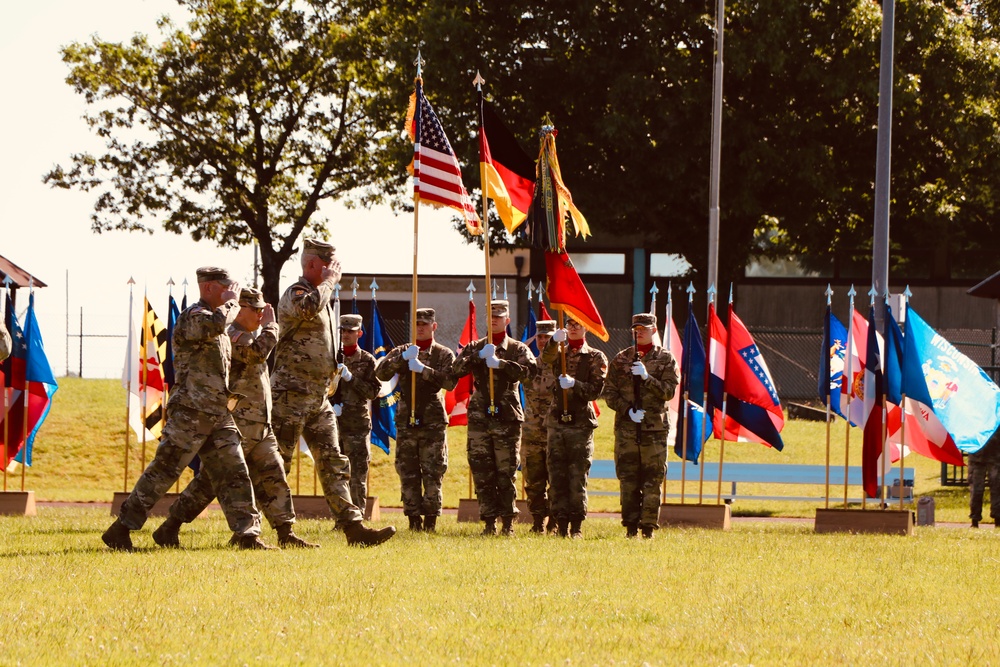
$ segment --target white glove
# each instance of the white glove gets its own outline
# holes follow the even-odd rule
[[[416,358],[419,352],[419,348],[416,344],[411,344],[407,349],[403,351],[402,355],[403,359],[408,361]]]
[[[498,369],[500,365],[500,360],[497,356],[493,355],[493,356],[486,357],[485,362],[488,367],[492,369]]]
[[[565,390],[573,388],[576,382],[574,378],[570,376],[566,375],[559,375],[559,381],[560,387]]]
[[[649,375],[648,371],[644,365],[641,361],[635,361],[630,369],[632,374],[640,377],[644,381],[648,379]]]
[[[567,330],[564,328],[556,330],[553,334],[552,339],[557,343],[564,343],[567,339]]]
[[[337,365],[341,375],[341,380],[348,382],[353,381],[353,375],[345,364],[341,363]]]
[[[480,358],[487,359],[488,357],[495,356],[496,350],[495,344],[488,343],[479,351],[478,355]]]
[[[639,410],[629,408],[628,414],[632,421],[636,423],[640,423],[643,421],[646,410],[642,409],[637,409]]]
[[[409,360],[408,363],[409,370],[416,373],[422,373],[426,366],[418,359],[414,358]]]
[[[338,404],[333,404],[333,411],[336,417],[340,417],[342,415],[343,405],[344,404],[336,403]]]

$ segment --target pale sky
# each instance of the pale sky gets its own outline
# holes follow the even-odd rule
[[[59,54],[60,47],[96,34],[103,40],[125,41],[137,32],[157,36],[156,19],[166,12],[182,24],[177,3],[172,0],[32,0],[28,2],[6,2],[0,29],[0,83],[5,99],[0,108],[0,254],[49,285],[35,292],[36,309],[47,353],[57,376],[64,375],[67,367],[66,332],[68,311],[71,333],[79,331],[80,307],[84,309],[84,333],[122,335],[127,332],[130,276],[136,281],[135,294],[139,304],[145,288],[155,309],[165,318],[168,279],[174,279],[178,302],[185,277],[192,285],[188,295],[196,298],[195,269],[203,265],[224,265],[246,284],[252,276],[252,248],[234,252],[159,230],[153,234],[114,232],[97,235],[89,227],[95,194],[52,189],[42,183],[42,176],[56,164],[68,165],[72,153],[87,151],[99,154],[102,145],[81,120],[87,104],[64,82],[68,71]],[[389,210],[350,211],[331,203],[320,210],[329,218],[330,240],[337,246],[345,276],[408,273],[412,270],[413,218],[393,215]],[[483,270],[483,251],[468,244],[451,228],[451,213],[422,206],[420,213],[420,253],[418,258],[421,274],[480,274]],[[90,339],[84,344],[84,377],[120,377],[125,344],[123,339]],[[79,363],[78,339],[70,339],[69,368],[75,373]],[[295,258],[285,265],[282,286],[298,277]],[[18,311],[28,306],[26,290],[19,293]]]

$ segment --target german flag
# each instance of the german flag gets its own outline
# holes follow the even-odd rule
[[[480,165],[484,180],[483,188],[485,196],[493,199],[500,217],[508,232],[512,232],[524,222],[532,203],[535,181],[535,165],[533,160],[524,152],[511,132],[479,91],[480,120],[479,136],[480,144]]]

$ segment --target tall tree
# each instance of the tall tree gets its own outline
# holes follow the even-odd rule
[[[44,179],[54,186],[99,192],[91,222],[96,233],[112,229],[152,231],[150,220],[162,221],[164,229],[233,247],[259,242],[264,290],[268,302],[277,303],[280,271],[303,231],[324,235],[324,221],[316,209],[324,198],[370,205],[402,185],[405,157],[396,135],[406,100],[369,94],[381,88],[390,71],[381,57],[381,41],[368,27],[371,16],[359,1],[177,0],[191,16],[186,28],[176,27],[166,16],[160,21],[162,40],[156,43],[139,34],[126,44],[93,40],[64,47],[63,60],[71,67],[67,81],[93,108],[85,120],[106,143],[103,155],[75,154],[69,167],[56,166]]]

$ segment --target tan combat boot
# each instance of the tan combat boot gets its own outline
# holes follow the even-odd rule
[[[179,531],[182,525],[182,522],[170,515],[152,534],[152,538],[157,545],[166,548],[180,548],[179,537]]]
[[[113,550],[128,551],[133,551],[133,545],[130,536],[130,530],[117,518],[106,531],[102,535],[102,540],[107,546]]]
[[[378,530],[366,528],[360,520],[353,523],[346,525],[344,529],[348,545],[361,547],[376,546],[383,543],[391,538],[395,534],[396,530],[394,526],[388,526]]]
[[[292,523],[286,523],[276,527],[276,531],[278,535],[278,543],[281,548],[319,548],[320,544],[311,543],[306,541],[294,534]]]

